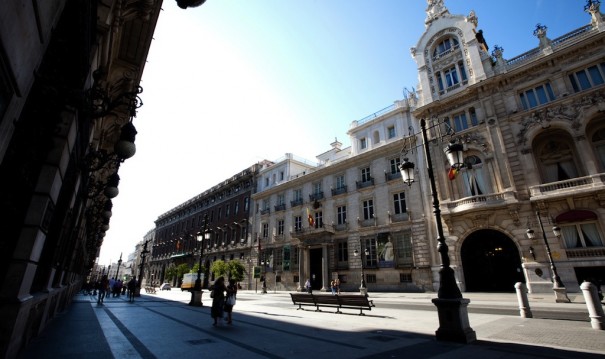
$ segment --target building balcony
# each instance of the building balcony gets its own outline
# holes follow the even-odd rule
[[[590,258],[599,257],[601,260],[605,255],[605,247],[598,247],[596,248],[584,248],[566,249],[565,251],[568,259],[581,258]]]
[[[301,198],[297,199],[296,199],[292,201],[291,202],[291,207],[294,207],[299,206],[303,204],[303,199]]]
[[[309,197],[311,202],[315,201],[320,200],[324,198],[324,194],[323,191],[312,194],[310,194]]]
[[[598,191],[602,191],[605,187],[605,173],[602,173],[594,175],[576,178],[568,180],[548,183],[529,187],[530,193],[530,201],[543,200],[547,198],[569,197],[570,195],[587,194]]]
[[[365,181],[356,181],[357,190],[358,189],[360,189],[372,186],[374,185],[374,178],[372,177]]]
[[[454,213],[478,208],[494,206],[517,202],[517,200],[515,192],[510,191],[508,192],[482,195],[478,196],[467,197],[454,201],[449,202],[443,201],[444,205],[450,213]]]
[[[270,213],[270,208],[264,208],[266,209],[262,209],[260,212],[261,215],[265,215]]]
[[[286,207],[285,203],[281,203],[283,204],[279,204],[274,206],[274,210],[277,212],[279,211],[283,211],[287,208]]]
[[[385,181],[387,182],[398,179],[401,179],[401,172],[397,171],[396,173],[391,173],[385,172]]]
[[[347,187],[345,184],[344,186],[337,188],[334,189],[333,187],[331,190],[332,196],[334,196],[347,193]]]
[[[310,227],[298,229],[290,233],[292,238],[297,238],[302,239],[312,237],[321,236],[326,234],[330,235],[335,233],[334,226],[325,224],[321,225],[323,226],[317,227]]]

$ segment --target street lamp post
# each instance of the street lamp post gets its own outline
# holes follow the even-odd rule
[[[468,315],[468,306],[470,300],[463,298],[456,282],[454,270],[450,266],[450,260],[448,254],[448,248],[443,231],[439,201],[435,182],[427,132],[426,120],[422,118],[421,122],[423,145],[433,201],[435,220],[437,231],[437,247],[441,260],[441,268],[438,275],[440,279],[438,293],[438,298],[431,300],[437,308],[440,326],[436,332],[436,340],[470,343],[476,340],[476,332],[470,327]],[[463,146],[458,143],[450,143],[446,150],[446,154],[452,168],[458,170],[463,164]],[[404,161],[400,166],[403,181],[410,186],[414,181],[414,164],[404,157]]]
[[[360,294],[366,296],[367,296],[367,289],[365,280],[364,265],[365,259],[369,254],[369,252],[367,248],[365,248],[362,255],[361,256],[361,273]],[[356,256],[356,257],[361,254],[356,248],[353,254]],[[362,241],[360,238],[359,243],[360,251],[362,248]]]
[[[189,305],[196,306],[203,306],[202,299],[202,293],[203,295],[202,286],[202,281],[201,277],[202,269],[202,261],[204,246],[204,239],[209,240],[210,236],[209,232],[207,231],[208,217],[207,213],[204,217],[204,226],[202,231],[197,233],[196,238],[200,248],[200,253],[198,265],[197,276]]]
[[[119,271],[122,261],[122,254],[121,252],[120,257],[118,261],[118,265],[115,278],[117,279],[115,280],[119,280]]]
[[[141,261],[139,273],[139,278],[137,282],[137,287],[135,290],[135,296],[140,296],[140,292],[143,278],[143,274],[146,256],[149,252],[147,249],[147,247],[149,240],[144,242],[143,250],[141,252]]]
[[[543,240],[545,245],[547,256],[549,263],[551,271],[553,284],[553,290],[555,294],[555,298],[557,303],[569,303],[572,301],[567,297],[566,289],[557,272],[555,264],[553,260],[550,248],[543,225],[539,211],[536,211],[537,218],[543,235]],[[555,236],[559,239],[561,235],[561,229],[555,225],[552,229]],[[528,238],[532,240],[535,239],[535,232],[531,229],[529,227],[526,233]]]

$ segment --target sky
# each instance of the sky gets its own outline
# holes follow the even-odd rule
[[[122,252],[124,260],[155,226],[154,221],[164,213],[261,160],[275,160],[289,153],[316,162],[316,156],[330,149],[330,145],[336,138],[346,146],[351,145],[347,133],[351,124],[404,98],[404,90],[417,88],[417,69],[410,53],[425,29],[427,0],[207,0],[202,6],[185,10],[178,8],[174,0],[164,0],[141,81],[143,105],[133,121],[138,131],[136,141],[137,153],[121,165],[119,195],[113,199],[113,215],[101,249],[99,264],[106,265],[116,262]],[[538,40],[532,33],[538,23],[548,26],[547,35],[551,40],[590,23],[590,16],[582,10],[586,2],[582,0],[444,0],[450,14],[466,16],[473,9],[490,51],[497,45],[504,49],[504,59],[512,58],[538,46]]]

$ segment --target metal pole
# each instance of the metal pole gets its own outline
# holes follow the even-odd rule
[[[448,249],[443,232],[441,214],[432,165],[432,162],[427,134],[426,123],[424,119],[421,120],[422,133],[424,145],[424,149],[431,189],[436,224],[438,235],[437,239],[438,243],[437,247],[439,252],[442,264],[439,272],[440,276],[440,285],[438,291],[438,298],[445,299],[458,299],[463,297],[457,285],[453,269],[450,266],[450,261],[448,253]]]
[[[563,288],[564,286],[557,272],[557,270],[553,260],[550,248],[545,232],[539,211],[536,211],[536,213],[543,236],[543,240],[545,245],[548,259],[550,267],[552,273],[552,277],[554,288]]]
[[[436,224],[438,237],[437,238],[438,243],[437,248],[440,255],[442,264],[439,273],[440,280],[438,292],[438,298],[431,300],[437,308],[438,312],[440,326],[436,332],[436,339],[443,341],[450,341],[466,343],[472,342],[476,340],[476,332],[470,327],[467,307],[471,300],[463,298],[455,279],[455,275],[453,270],[450,266],[450,262],[448,254],[448,249],[443,232],[438,196],[433,171],[426,125],[426,121],[422,118],[421,125],[424,149],[431,189]]]
[[[365,279],[364,268],[365,254],[365,250],[362,246],[362,241],[360,237],[359,242],[360,249],[361,269],[361,276],[360,293],[365,295],[367,292],[366,284]]]

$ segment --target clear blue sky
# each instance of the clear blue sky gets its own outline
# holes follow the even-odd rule
[[[201,7],[185,10],[178,8],[174,0],[165,0],[150,50],[142,81],[144,105],[133,122],[139,132],[136,140],[137,154],[121,166],[120,195],[114,199],[113,216],[101,251],[100,264],[108,264],[124,252],[124,258],[153,226],[158,216],[262,159],[275,160],[288,152],[315,161],[315,156],[328,150],[335,137],[345,145],[350,144],[346,134],[350,124],[403,98],[403,88],[417,88],[417,71],[408,49],[414,46],[425,29],[426,0],[208,0]],[[548,27],[547,37],[554,39],[590,22],[590,16],[583,11],[584,0],[510,0],[506,1],[444,0],[450,13],[465,15],[474,9],[491,52],[495,44],[504,47],[504,58],[512,58],[537,46],[539,41],[532,33],[539,22]]]

